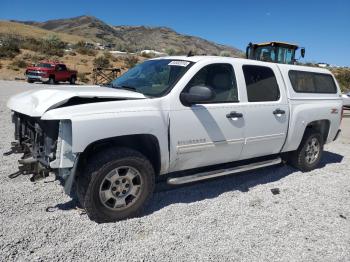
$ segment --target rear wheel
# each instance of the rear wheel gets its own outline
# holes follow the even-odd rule
[[[76,81],[76,76],[72,75],[74,76],[71,76],[70,81],[69,81],[71,85],[75,85]]]
[[[27,81],[29,83],[34,83],[34,80],[28,78]]]
[[[312,129],[307,129],[299,147],[296,151],[290,153],[287,159],[290,164],[304,172],[310,171],[314,169],[318,166],[322,156],[323,152],[323,146],[324,144],[322,136],[320,133]]]
[[[149,160],[140,153],[131,149],[123,148],[118,149],[112,148],[94,155],[88,162],[89,163],[83,172],[77,178],[77,193],[80,203],[85,209],[90,219],[99,223],[108,222],[112,222],[139,215],[147,201],[153,193],[155,183],[154,179],[155,177],[153,168]]]

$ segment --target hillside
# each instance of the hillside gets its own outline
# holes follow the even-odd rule
[[[36,27],[36,26],[29,25],[15,22],[7,21],[1,21],[0,19],[0,35],[8,34],[15,35],[16,35],[27,38],[27,37],[36,38],[44,38],[49,36],[53,34],[53,32],[51,31]],[[61,40],[70,43],[76,43],[80,41],[87,41],[87,39],[81,36],[63,33],[64,32],[58,32],[56,33],[55,33]]]
[[[162,27],[130,26],[115,26],[109,25],[94,17],[88,16],[74,17],[76,18],[52,20],[41,22],[26,21],[21,23],[60,33],[64,33],[79,36],[98,42],[115,44],[118,49],[124,49],[132,51],[139,51],[145,49],[151,49],[165,52],[170,50],[175,53],[186,53],[191,50],[196,53],[201,54],[207,54],[218,55],[223,52],[232,56],[241,56],[243,52],[236,48],[218,44],[198,37],[180,34],[170,28]]]

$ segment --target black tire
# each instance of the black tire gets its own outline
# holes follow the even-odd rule
[[[76,80],[76,76],[72,75],[74,76],[71,76],[70,81],[69,81],[71,85],[75,85],[77,78]]]
[[[77,177],[76,182],[77,196],[81,205],[86,211],[90,219],[99,223],[113,222],[137,216],[141,213],[145,204],[149,199],[154,191],[155,183],[155,175],[153,167],[147,158],[140,153],[134,150],[126,148],[111,148],[100,152],[88,159],[88,163],[84,170]],[[124,177],[119,174],[119,168],[122,169],[126,166],[138,171],[139,178],[142,183],[140,183],[137,197],[124,207],[112,207],[120,197],[118,192],[117,196],[113,195],[113,198],[103,202],[101,198],[101,192],[105,182],[113,177],[106,178],[112,173],[116,174],[120,177]],[[111,191],[115,184],[111,183],[108,188],[109,193]],[[115,201],[109,208],[107,204],[111,199]],[[133,195],[128,195],[125,199],[125,204],[127,198]],[[131,184],[129,192],[133,189]]]
[[[34,80],[28,78],[27,81],[29,83],[34,83]]]
[[[52,76],[50,76],[48,82],[48,84],[52,85],[56,84],[55,78]]]
[[[318,132],[309,127],[305,132],[305,133],[301,142],[297,150],[289,153],[287,158],[287,162],[292,166],[302,171],[303,172],[307,172],[312,170],[316,168],[319,164],[322,157],[324,143],[322,135]],[[315,155],[310,157],[311,153],[308,147],[315,140],[319,146],[319,152]]]

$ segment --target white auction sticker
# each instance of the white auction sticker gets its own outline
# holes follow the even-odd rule
[[[187,67],[190,63],[191,62],[185,61],[172,61],[167,65],[172,66],[178,66]]]

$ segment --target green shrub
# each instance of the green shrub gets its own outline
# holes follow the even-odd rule
[[[169,56],[176,55],[176,50],[173,49],[173,48],[169,48],[164,51],[169,55]]]
[[[26,61],[22,59],[16,58],[18,59],[15,59],[9,64],[7,68],[12,70],[19,71],[19,70],[27,67],[28,65]]]
[[[63,41],[60,40],[58,36],[54,35],[50,35],[45,39],[43,40],[42,45],[41,52],[44,54],[51,56],[55,56],[62,57],[64,54],[64,49],[66,45]]]
[[[38,52],[41,51],[43,45],[43,41],[45,40],[41,39],[28,38],[20,40],[20,46],[23,50],[24,49],[30,50]]]
[[[116,45],[118,46],[117,47],[116,46],[117,50],[124,52],[126,52],[127,51],[124,44],[120,43]]]
[[[64,54],[64,50],[67,44],[60,40],[60,38],[56,35],[49,35],[48,37],[41,39],[27,38],[23,39],[19,39],[20,47],[20,48],[30,50],[44,54],[48,56],[55,56],[62,57]]]
[[[137,57],[135,56],[128,56],[124,58],[125,65],[127,68],[131,68],[135,66],[138,62],[139,61]]]
[[[20,57],[24,60],[31,60],[32,59],[32,55],[30,53],[26,53],[24,54]]]
[[[93,61],[93,64],[95,68],[106,68],[110,67],[110,63],[109,59],[105,56],[100,56],[96,57]]]
[[[14,59],[11,63],[12,66],[19,68],[26,68],[27,66],[27,62],[25,60],[21,59]]]
[[[350,69],[339,69],[337,70],[332,70],[342,90],[342,91],[346,91],[350,89]]]
[[[13,58],[20,53],[20,48],[18,40],[15,37],[11,36],[6,36],[1,40],[0,53],[0,58]]]
[[[97,54],[97,51],[91,48],[87,47],[86,46],[85,42],[81,41],[79,42],[73,46],[73,49],[77,52],[83,55],[94,56]]]
[[[111,58],[112,60],[112,54],[110,52],[106,51],[103,53],[103,55],[105,58],[110,60]]]

